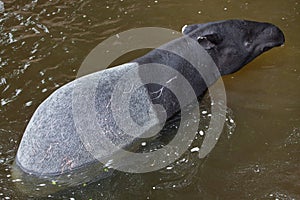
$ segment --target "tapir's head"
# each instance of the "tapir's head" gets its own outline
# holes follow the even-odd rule
[[[199,42],[199,43],[211,56],[220,70],[221,75],[224,75],[232,73],[238,70],[255,58],[264,52],[274,47],[282,45],[285,41],[283,33],[279,28],[269,23],[265,23],[241,20],[228,20],[224,21],[221,21],[203,24],[188,25],[184,26],[182,30],[183,34],[187,35]]]

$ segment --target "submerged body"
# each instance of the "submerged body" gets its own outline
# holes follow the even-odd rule
[[[163,49],[156,49],[132,62],[85,76],[75,80],[58,89],[41,104],[32,117],[26,129],[17,153],[16,160],[17,165],[24,171],[36,175],[57,176],[86,166],[97,161],[88,147],[84,145],[80,136],[76,133],[78,128],[74,120],[74,110],[84,116],[87,109],[81,102],[74,102],[74,96],[77,87],[86,92],[80,94],[81,98],[75,99],[83,102],[88,99],[89,91],[94,92],[97,126],[101,127],[102,133],[118,146],[125,147],[131,144],[135,140],[134,136],[126,134],[117,126],[110,106],[110,102],[116,84],[127,71],[138,69],[141,64],[154,63],[166,65],[174,69],[184,76],[191,85],[196,95],[201,96],[211,84],[215,82],[219,77],[214,75],[207,84],[202,75],[198,73],[189,62],[179,56],[164,50],[178,47],[186,37],[191,38],[204,48],[216,64],[222,76],[238,70],[262,53],[273,47],[282,45],[284,41],[283,33],[275,26],[271,24],[239,20],[230,20],[203,24],[186,26],[183,30],[184,36],[165,45]],[[157,84],[148,84],[135,91],[131,100],[130,114],[133,120],[142,125],[146,124],[150,128],[161,122],[159,118],[148,123],[153,104],[159,104],[165,107],[167,120],[180,110],[179,104],[172,92]],[[93,129],[94,125],[83,119],[75,119],[85,123],[87,129]],[[95,91],[90,90],[96,82],[96,87]],[[100,149],[102,144],[98,137]],[[168,77],[168,73],[160,75]],[[75,108],[74,105],[83,105]],[[187,55],[191,52],[183,52]],[[141,74],[139,78],[143,82]],[[156,91],[160,91],[158,96]],[[156,111],[153,115],[158,115]]]

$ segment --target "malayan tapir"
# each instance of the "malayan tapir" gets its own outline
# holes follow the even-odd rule
[[[211,85],[220,78],[218,75],[212,76],[209,83],[205,82],[203,77],[192,64],[181,56],[172,53],[173,48],[187,56],[192,53],[186,48],[191,42],[183,42],[188,38],[193,40],[211,56],[221,75],[226,75],[235,72],[264,52],[274,47],[282,45],[285,41],[283,32],[277,27],[271,24],[244,20],[227,20],[208,23],[183,26],[183,36],[166,44],[161,48],[155,49],[143,56],[128,63],[87,75],[73,81],[61,87],[51,94],[36,110],[27,126],[19,147],[16,157],[16,163],[23,171],[37,176],[44,175],[49,177],[55,176],[86,167],[98,160],[90,153],[91,149],[84,145],[79,135],[74,118],[74,110],[86,117],[86,106],[80,106],[74,107],[74,105],[81,105],[80,101],[87,104],[85,97],[94,92],[94,103],[96,111],[94,118],[102,132],[97,132],[98,148],[107,145],[101,143],[101,137],[105,137],[120,147],[130,145],[134,138],[120,129],[115,122],[111,109],[110,102],[114,88],[123,75],[132,69],[148,63],[156,63],[168,66],[177,71],[187,80],[193,89],[196,96],[201,96],[207,89]],[[181,109],[176,96],[169,90],[158,84],[146,84],[133,93],[130,102],[130,116],[137,124],[144,125],[149,119],[149,107],[154,104],[161,104],[166,110],[166,119],[170,118]],[[80,119],[76,119],[83,123],[86,130],[94,129],[95,124],[88,121],[84,118]],[[84,91],[80,97],[75,100],[80,104],[74,104],[74,92],[78,88]],[[167,73],[158,73],[158,76],[169,77]],[[97,84],[94,91],[89,88],[91,84]],[[200,62],[202,57],[197,58]]]

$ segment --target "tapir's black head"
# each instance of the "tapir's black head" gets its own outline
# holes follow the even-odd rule
[[[203,48],[212,56],[222,75],[233,73],[241,68],[262,53],[274,47],[282,45],[285,40],[282,31],[277,27],[272,24],[241,20],[229,20],[225,21],[221,21],[203,24],[196,24],[183,27],[182,33],[198,41]]]

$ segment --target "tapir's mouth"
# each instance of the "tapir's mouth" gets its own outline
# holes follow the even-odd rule
[[[260,45],[257,46],[255,50],[258,54],[258,55],[267,51],[275,47],[278,47],[283,45],[284,43],[284,41],[279,41],[281,42],[272,42]]]

